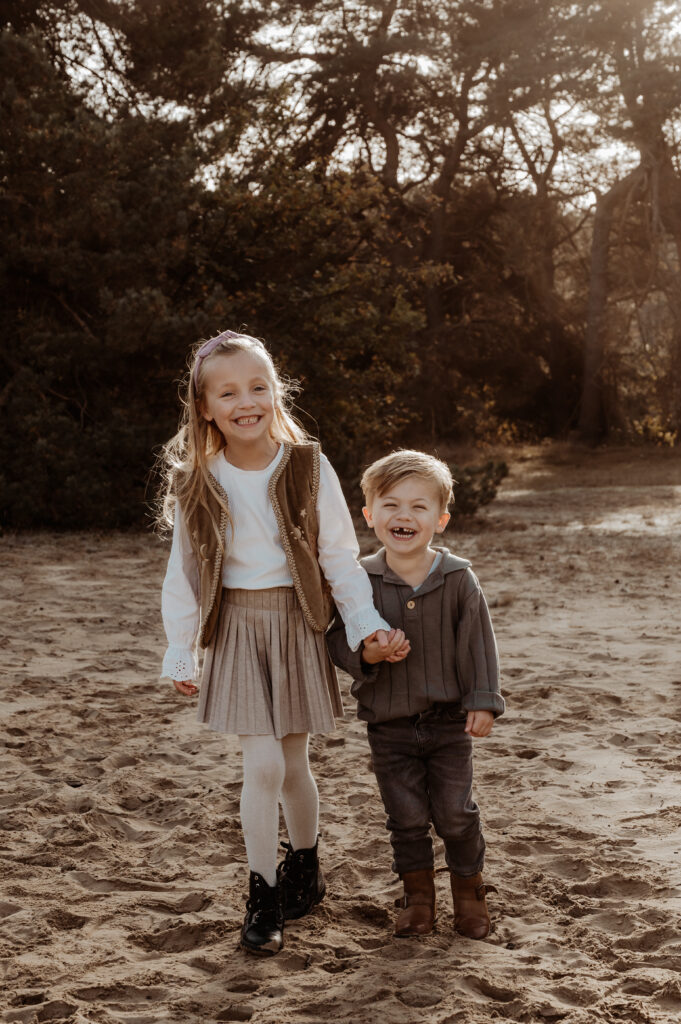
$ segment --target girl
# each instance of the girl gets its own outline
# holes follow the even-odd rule
[[[173,525],[173,541],[162,594],[163,619],[169,645],[162,670],[182,695],[197,694],[195,642],[206,649],[197,719],[218,732],[238,734],[243,756],[241,818],[250,873],[249,896],[240,943],[253,954],[274,955],[282,946],[284,919],[300,918],[324,897],[325,887],[317,856],[318,792],[308,762],[308,734],[329,731],[343,711],[336,676],[327,652],[324,634],[336,604],[344,620],[350,647],[356,650],[363,639],[375,639],[390,657],[401,658],[406,654],[404,633],[391,630],[375,609],[369,579],[357,561],[358,548],[351,521],[337,477],[316,442],[312,442],[286,409],[286,389],[263,343],[252,337],[227,331],[199,346],[193,353],[181,429],[163,450],[167,483],[163,505],[163,521]],[[285,861],[276,867],[280,800],[289,836]]]

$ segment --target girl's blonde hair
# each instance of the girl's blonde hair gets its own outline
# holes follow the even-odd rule
[[[162,448],[159,460],[163,481],[159,502],[158,523],[161,529],[173,528],[176,504],[180,504],[190,537],[194,534],[198,516],[208,515],[220,545],[224,546],[224,537],[220,535],[219,520],[211,512],[209,501],[210,494],[225,512],[231,526],[231,518],[224,498],[216,487],[208,469],[208,461],[226,447],[224,437],[213,422],[208,422],[202,414],[201,405],[204,396],[207,365],[218,355],[229,355],[246,352],[260,358],[265,363],[272,387],[274,412],[270,435],[276,441],[302,442],[310,439],[309,435],[295,420],[289,411],[290,399],[298,389],[296,383],[281,377],[264,343],[249,335],[225,331],[210,340],[198,342],[192,350],[189,362],[189,372],[181,388],[183,410],[178,431]]]

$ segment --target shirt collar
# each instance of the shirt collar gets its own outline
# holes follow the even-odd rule
[[[447,548],[435,547],[436,550],[442,553],[442,557],[438,565],[429,575],[421,586],[419,593],[425,592],[426,583],[429,590],[443,581],[444,576],[451,572],[464,570],[472,565],[470,561],[452,554]],[[376,553],[363,559],[362,564],[368,574],[382,576],[385,582],[405,586],[410,586],[395,572],[387,565],[385,550],[382,546]]]

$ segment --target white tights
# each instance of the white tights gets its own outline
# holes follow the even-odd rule
[[[318,825],[319,801],[316,783],[311,773],[308,758],[308,733],[288,734],[280,740],[270,735],[239,736],[243,757],[243,782],[240,809],[245,844],[250,871],[260,873],[270,887],[275,884],[278,840],[279,805],[281,801],[290,842],[294,849],[309,848],[316,844]]]

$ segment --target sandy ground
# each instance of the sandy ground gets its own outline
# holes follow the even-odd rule
[[[489,1021],[672,1022],[681,1013],[681,754],[679,747],[681,712],[679,533],[681,526],[681,456],[670,453],[578,453],[554,447],[517,452],[500,497],[476,523],[448,536],[453,550],[472,559],[491,604],[502,657],[508,713],[476,748],[477,796],[483,812],[489,852],[486,875],[500,890],[490,900],[496,929],[487,941],[475,943],[453,934],[446,873],[438,873],[439,922],[432,937],[397,941],[391,937],[395,885],[384,822],[362,729],[350,713],[334,734],[313,742],[313,758],[322,798],[323,859],[328,881],[328,898],[310,917],[287,928],[285,951],[272,961],[248,957],[238,949],[246,868],[238,818],[239,762],[236,744],[196,725],[191,704],[157,679],[162,637],[157,600],[167,550],[153,539],[132,535],[23,535],[0,538],[2,571],[3,783],[0,801],[0,1021],[145,1024],[222,1021],[417,1024],[476,1024]]]

